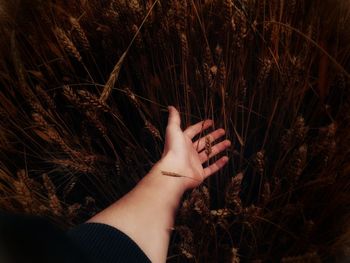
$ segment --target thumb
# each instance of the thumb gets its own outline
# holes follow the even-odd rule
[[[179,127],[180,127],[181,121],[179,113],[174,106],[168,106],[169,115],[168,120],[168,126],[171,125],[175,125]]]

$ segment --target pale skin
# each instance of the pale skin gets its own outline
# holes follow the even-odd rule
[[[181,128],[181,122],[179,113],[174,107],[170,106],[168,123],[166,131],[165,145],[161,159],[157,162],[146,176],[128,193],[113,204],[90,219],[88,222],[101,223],[109,225],[118,229],[128,235],[144,252],[153,263],[161,263],[166,262],[168,248],[177,208],[185,191],[199,186],[206,178],[220,170],[228,161],[228,157],[224,156],[212,163],[208,167],[203,168],[202,164],[206,163],[209,159],[222,152],[232,144],[229,140],[225,140],[212,144],[210,156],[205,151],[205,136],[193,142],[194,137],[213,125],[213,120],[208,120],[202,121],[189,127],[183,131]],[[226,132],[222,129],[217,129],[209,134],[210,141],[215,141],[223,137]],[[163,171],[175,173],[184,177],[176,177],[164,175]]]

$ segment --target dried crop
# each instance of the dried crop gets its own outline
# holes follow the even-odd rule
[[[216,126],[225,128],[228,138],[234,142],[228,153],[231,159],[226,168],[186,195],[179,211],[169,252],[169,262],[340,262],[350,256],[350,161],[349,157],[350,141],[350,39],[349,35],[350,7],[347,1],[221,0],[106,0],[76,0],[64,1],[18,0],[0,3],[0,28],[2,39],[0,46],[0,206],[2,210],[47,216],[61,226],[67,227],[80,223],[130,190],[161,156],[167,115],[166,105],[175,105],[181,113],[184,127],[203,118],[214,118]],[[209,137],[205,151],[211,153]]]

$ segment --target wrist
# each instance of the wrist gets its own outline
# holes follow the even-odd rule
[[[184,177],[172,176],[168,174],[175,174],[181,176],[185,176],[187,172],[183,169],[180,169],[173,163],[168,160],[172,158],[164,157],[156,163],[152,168],[148,174],[139,182],[145,186],[152,191],[153,191],[159,195],[159,198],[161,198],[165,201],[178,205],[180,201],[182,196],[186,190],[186,184],[185,180],[189,180]]]
[[[191,170],[185,168],[181,161],[179,161],[177,156],[173,156],[172,153],[168,153],[160,159],[153,168],[159,171],[162,178],[164,178],[168,181],[171,182],[172,187],[176,188],[182,192],[183,193],[188,189],[187,185],[189,180],[193,180],[191,176]]]

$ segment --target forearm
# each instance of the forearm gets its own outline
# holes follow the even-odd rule
[[[139,182],[135,188],[122,198],[112,205],[98,214],[88,221],[107,224],[117,228],[133,239],[150,259],[152,262],[161,263],[165,262],[171,234],[171,230],[174,225],[176,211],[184,191],[196,187],[207,177],[221,169],[229,159],[225,156],[214,162],[207,167],[203,169],[202,164],[206,162],[211,158],[220,153],[230,146],[230,141],[226,140],[211,146],[211,142],[217,140],[225,134],[224,130],[220,129],[214,131],[204,138],[201,138],[194,142],[191,140],[204,130],[212,126],[213,122],[209,120],[199,122],[182,131],[179,112],[173,107],[169,107],[169,118],[166,130],[164,150],[162,158],[143,179]],[[208,143],[210,144],[210,153],[204,151]],[[162,172],[168,172],[164,175]]]
[[[89,222],[95,222],[107,224],[117,228],[122,231],[135,241],[145,253],[150,258],[152,262],[165,262],[172,228],[174,224],[175,213],[185,189],[180,185],[185,178],[178,178],[162,175],[161,171],[166,171],[173,172],[175,168],[169,163],[163,159],[155,165],[149,173],[139,182],[135,188],[119,200],[89,220]]]

